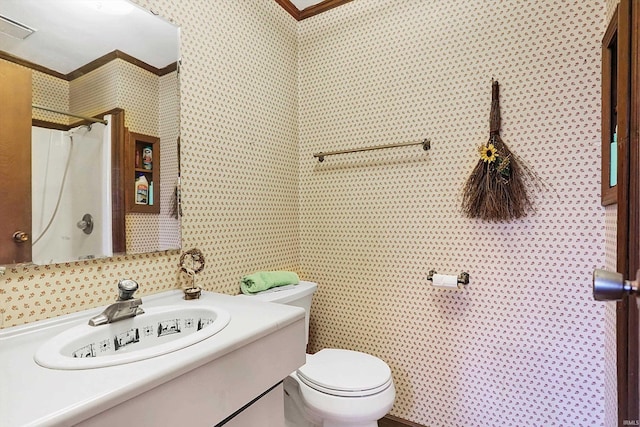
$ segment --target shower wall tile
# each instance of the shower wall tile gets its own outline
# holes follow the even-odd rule
[[[206,256],[206,267],[196,280],[198,284],[208,290],[233,294],[238,293],[240,276],[262,269],[298,269],[297,39],[297,22],[272,0],[208,2],[196,0],[139,0],[140,5],[181,26],[182,40],[181,98],[180,102],[183,180],[183,249],[198,247]],[[47,266],[13,266],[0,279],[0,327],[8,327],[107,304],[114,300],[116,281],[127,276],[139,281],[142,296],[186,285],[185,276],[178,271],[179,252],[169,251]],[[129,126],[138,126],[140,116],[126,118]],[[160,102],[165,108],[167,102],[161,94]],[[173,89],[161,85],[161,93]],[[151,129],[158,130],[157,122]]]
[[[352,348],[379,356],[391,365],[398,394],[391,414],[428,426],[596,426],[604,423],[605,305],[591,299],[591,271],[605,263],[605,213],[600,204],[600,43],[604,29],[605,3],[555,0],[521,2],[357,0],[299,23],[300,229],[302,276],[319,284],[312,311],[310,345],[313,352],[326,347]],[[508,146],[533,168],[546,184],[534,192],[536,212],[520,220],[500,224],[464,218],[460,209],[460,191],[478,159],[477,147],[488,140],[492,77],[501,84],[502,135]],[[311,156],[318,152],[422,140],[430,137],[432,150],[409,147],[329,157],[321,164]],[[429,269],[453,275],[466,270],[472,278],[467,290],[434,290],[426,279]]]

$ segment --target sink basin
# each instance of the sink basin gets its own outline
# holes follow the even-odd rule
[[[145,313],[132,318],[94,327],[85,323],[71,328],[59,334],[43,344],[36,352],[34,359],[41,366],[54,369],[72,370],[98,368],[124,364],[159,356],[168,353],[179,350],[209,338],[226,327],[231,318],[227,311],[216,307],[175,305],[158,307],[144,308]]]

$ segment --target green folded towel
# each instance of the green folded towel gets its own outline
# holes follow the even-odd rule
[[[241,289],[244,294],[252,294],[275,287],[294,284],[299,284],[299,277],[295,272],[281,271],[269,271],[267,272],[259,272],[245,276],[241,280]]]

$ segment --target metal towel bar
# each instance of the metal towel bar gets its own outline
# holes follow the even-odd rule
[[[422,146],[423,150],[428,151],[431,147],[431,141],[428,139],[424,139],[423,141],[417,142],[412,142],[391,144],[375,146],[346,150],[340,150],[336,151],[315,153],[313,156],[318,158],[319,162],[323,162],[325,157],[333,155],[344,154],[357,152],[377,150],[383,149],[400,147],[418,145]]]

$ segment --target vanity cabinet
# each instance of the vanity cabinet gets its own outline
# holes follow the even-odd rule
[[[230,418],[225,422],[218,424],[227,427],[246,427],[250,426],[263,427],[280,427],[285,426],[284,407],[284,391],[283,384],[281,383],[276,386],[264,394]]]
[[[222,308],[231,315],[228,325],[209,338],[173,352],[133,362],[100,368],[71,370],[46,368],[36,363],[34,356],[45,343],[101,312],[103,308],[93,309],[25,325],[0,330],[0,375],[3,390],[11,390],[0,397],[0,427],[35,427],[58,426],[101,427],[125,426],[148,427],[218,427],[280,427],[284,426],[283,379],[305,363],[305,312],[302,308],[280,304],[269,304],[245,298],[203,291],[200,300],[185,300],[182,290],[173,290],[144,297],[143,308],[166,307],[189,310],[197,306]]]
[[[284,392],[281,381],[305,363],[304,342],[304,316],[299,320],[204,365],[190,371],[137,396],[133,396],[122,403],[76,425],[76,427],[108,427],[118,425],[125,419],[128,425],[142,427],[161,427],[178,426],[201,427],[221,426],[232,427],[284,427]]]
[[[125,200],[127,208],[127,212],[148,213],[160,213],[160,142],[159,138],[132,132],[127,132],[127,161],[125,186],[126,190],[125,195]],[[137,181],[139,177],[144,177],[147,186],[146,195],[140,195]]]

